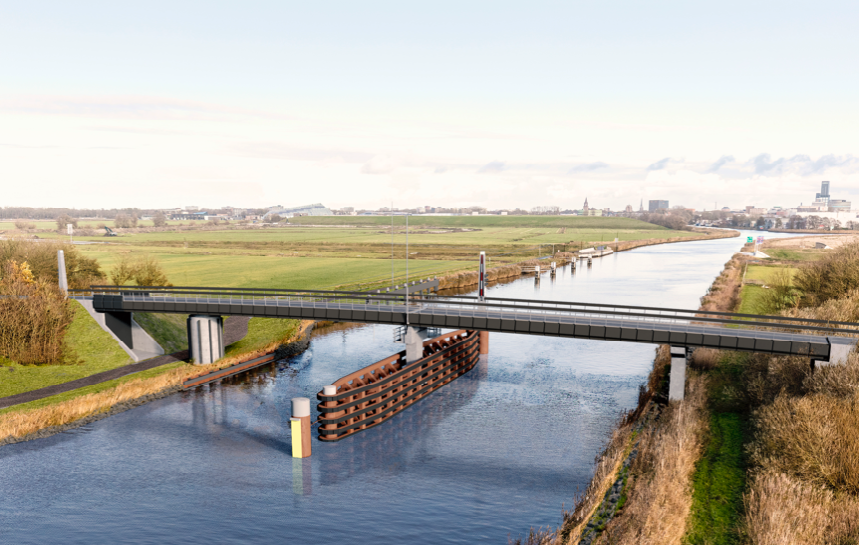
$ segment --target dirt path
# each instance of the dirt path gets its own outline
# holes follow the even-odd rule
[[[0,398],[0,409],[19,404],[37,400],[83,387],[97,384],[124,376],[175,362],[188,360],[189,356],[188,349],[167,355],[160,356],[107,371],[91,375],[87,377],[22,393]],[[224,335],[225,345],[231,344],[244,338],[248,332],[249,317],[230,317],[224,323]]]

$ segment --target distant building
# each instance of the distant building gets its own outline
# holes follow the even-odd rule
[[[584,202],[583,209],[583,215],[587,216],[588,215],[589,215],[590,208],[589,207],[587,197]]]
[[[649,212],[655,212],[662,209],[669,209],[669,200],[649,200]]]
[[[276,214],[282,217],[309,216],[330,216],[334,215],[332,211],[321,204],[317,203],[315,204],[289,208],[281,208],[277,207],[271,209],[265,214],[264,218],[270,215]]]
[[[764,208],[755,207],[754,205],[749,205],[751,206],[746,206],[746,215],[762,215],[764,214],[768,211]]]
[[[829,199],[829,212],[851,211],[852,202],[841,199]]]

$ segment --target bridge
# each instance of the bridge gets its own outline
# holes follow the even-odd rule
[[[704,347],[806,357],[815,362],[842,363],[859,340],[859,324],[794,318],[668,308],[472,296],[441,296],[434,293],[437,281],[384,292],[249,289],[186,287],[94,286],[87,290],[67,290],[70,297],[88,302],[96,312],[105,313],[105,323],[122,342],[133,343],[133,312],[188,314],[187,327],[190,350],[194,363],[211,363],[224,356],[223,315],[358,322],[401,326],[399,338],[407,345],[404,351],[341,378],[319,392],[319,440],[336,441],[383,422],[473,368],[489,347],[489,332],[671,345],[670,400],[684,399],[686,356],[690,348]],[[310,410],[308,398],[295,398],[293,409],[293,456],[310,456]],[[443,328],[457,331],[427,340],[431,332]],[[229,367],[220,374],[232,374],[235,369]],[[236,367],[255,365],[252,360]]]
[[[223,354],[223,347],[218,348],[222,315],[343,321],[406,326],[416,331],[430,327],[670,345],[691,348],[700,347],[805,356],[818,361],[842,360],[859,338],[859,325],[851,323],[682,309],[502,298],[434,295],[426,286],[417,285],[412,293],[294,290],[181,287],[95,286],[88,290],[69,290],[70,297],[90,299],[95,310],[108,316],[107,323],[121,339],[131,337],[124,329],[132,312],[172,313],[189,314],[189,338],[211,345],[197,350],[195,360],[199,363],[213,361]]]

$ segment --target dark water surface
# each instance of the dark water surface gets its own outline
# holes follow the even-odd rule
[[[165,398],[68,433],[0,448],[0,543],[352,543],[506,543],[509,536],[525,534],[530,526],[557,525],[563,504],[569,507],[577,490],[585,489],[596,457],[620,413],[636,405],[638,388],[653,365],[654,345],[491,333],[489,361],[382,425],[333,444],[314,441],[312,458],[297,460],[291,457],[289,422],[291,397],[314,397],[324,384],[403,349],[392,341],[392,327],[376,325],[316,335],[308,351],[289,362],[289,368],[273,369],[231,382]],[[537,285],[532,276],[489,289],[489,296],[697,308],[701,296],[745,238],[651,246],[594,260],[592,268],[564,269],[553,282],[546,274]]]

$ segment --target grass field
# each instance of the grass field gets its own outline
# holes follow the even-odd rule
[[[793,249],[771,248],[767,248],[764,250],[771,258],[788,261],[814,261],[821,258],[820,257],[829,250],[817,249]]]
[[[4,359],[0,358],[0,377],[0,398],[11,395],[73,380],[126,365],[132,362],[131,358],[95,321],[84,308],[74,301],[75,317],[66,338],[68,345],[78,359],[78,363],[69,365],[58,365],[22,366]]]
[[[123,254],[151,254],[163,263],[172,284],[185,285],[303,289],[365,286],[390,279],[392,251],[394,259],[395,284],[405,279],[407,245],[405,227],[400,224],[392,235],[390,226],[378,222],[385,217],[340,217],[317,218],[333,224],[343,218],[364,221],[359,227],[326,226],[322,227],[292,226],[272,228],[235,229],[126,233],[116,238],[94,237],[78,239],[109,244],[78,246],[85,255],[97,258],[105,270],[109,270]],[[492,217],[433,217],[429,219],[468,225],[465,231],[455,225],[438,227],[410,226],[408,241],[410,278],[444,274],[473,268],[479,251],[486,251],[491,266],[512,263],[560,251],[572,251],[604,242],[695,236],[691,231],[674,231],[628,218]],[[523,222],[532,226],[518,226]]]
[[[550,227],[559,228],[564,227],[572,229],[619,229],[642,230],[668,230],[668,229],[631,218],[613,217],[547,216],[511,216],[490,215],[486,216],[409,216],[410,227],[478,228],[497,227],[520,228],[545,228]],[[289,219],[290,223],[298,225],[352,225],[359,226],[390,227],[392,220],[390,216],[306,216]],[[393,220],[395,225],[405,226],[405,216],[395,216]]]
[[[745,272],[745,280],[754,280],[761,281],[765,283],[770,281],[779,271],[786,271],[793,277],[799,269],[794,267],[755,265],[748,265]]]

